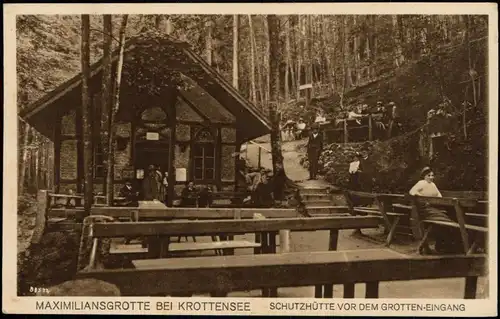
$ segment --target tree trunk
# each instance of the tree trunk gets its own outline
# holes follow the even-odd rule
[[[212,25],[213,23],[211,19],[206,22],[206,38],[205,43],[206,47],[205,48],[206,60],[209,65],[212,66],[213,49],[212,36]]]
[[[274,172],[277,172],[277,165],[280,165],[284,170],[283,160],[279,135],[279,120],[277,114],[277,107],[279,99],[279,63],[280,59],[279,54],[279,41],[278,18],[276,15],[268,15],[267,17],[269,37],[269,67],[271,96],[269,106],[269,112],[272,126],[271,131],[271,145],[273,168]]]
[[[82,78],[82,103],[83,147],[84,163],[83,167],[84,177],[84,215],[89,217],[91,207],[93,200],[93,170],[92,155],[93,151],[92,142],[92,126],[90,95],[89,89],[90,71],[90,16],[86,14],[82,15],[81,34],[82,38],[81,45],[81,56]]]
[[[26,172],[27,167],[28,153],[28,143],[29,139],[30,127],[28,123],[24,123],[25,127],[24,132],[22,146],[22,154],[20,163],[21,165],[19,170],[18,188],[18,192],[21,196],[24,192],[24,188]]]
[[[289,98],[290,98],[289,89],[289,73],[291,56],[290,51],[290,39],[289,35],[290,29],[290,25],[288,21],[286,21],[285,26],[286,24],[285,31],[285,37],[286,65],[285,72],[284,87],[285,99],[284,103],[286,108],[288,106]],[[292,19],[288,16],[286,16],[286,19]]]
[[[250,78],[252,95],[252,99],[253,103],[257,106],[257,91],[256,87],[255,70],[255,42],[253,28],[252,23],[252,19],[251,15],[248,15],[249,26],[250,34],[250,49],[251,65]]]
[[[265,38],[265,44],[264,48],[265,50],[264,54],[265,68],[266,81],[265,94],[266,98],[265,99],[267,104],[271,99],[270,76],[271,74],[269,69],[270,65],[270,46],[269,29],[268,24],[267,17],[265,17],[264,22],[264,31],[267,36]]]
[[[304,24],[303,25],[303,36],[305,44],[307,57],[304,59],[306,68],[305,73],[305,80],[306,84],[312,84],[312,51],[311,26],[312,22],[310,14],[308,15]],[[310,103],[311,97],[311,89],[305,89],[305,100],[306,108],[308,108]]]
[[[300,15],[297,16],[298,21],[297,38],[298,47],[297,54],[297,93],[296,91],[297,96],[296,99],[299,100],[301,95],[300,92],[302,68],[302,64],[304,48],[303,42],[302,29],[302,25],[303,23]]]
[[[361,85],[360,60],[360,45],[358,27],[359,23],[358,18],[355,14],[353,17],[353,23],[355,31],[353,42],[354,67],[356,78],[356,84],[354,85],[358,86]]]
[[[343,55],[344,81],[342,97],[345,92],[346,89],[351,87],[353,86],[350,62],[348,56],[349,58],[349,30],[347,18],[343,15],[343,38],[344,44]]]
[[[400,23],[401,25],[400,18],[400,17],[396,15],[393,15],[392,18],[393,35],[394,41],[394,49],[395,63],[396,67],[400,67],[403,63],[404,62],[404,58],[402,49],[401,36]]]
[[[257,64],[259,65],[253,65],[257,67],[256,68],[257,73],[258,87],[260,106],[263,107],[264,105],[264,88],[263,84],[262,67],[262,63]],[[249,15],[249,23],[250,35],[253,48],[254,56],[258,56],[257,49],[257,45],[253,27],[253,24],[251,15]]]
[[[40,173],[40,156],[41,152],[40,147],[40,142],[41,138],[39,134],[35,133],[35,143],[34,167],[34,171],[33,182],[35,191],[38,192],[39,187]]]
[[[233,15],[233,80],[233,86],[237,89],[239,89],[239,68],[238,70],[239,65],[238,61],[239,55],[239,50],[238,46],[239,42],[239,16],[237,15]]]
[[[320,37],[322,44],[321,43],[322,49],[322,53],[324,58],[325,64],[325,71],[326,79],[328,82],[328,94],[332,94],[334,91],[335,87],[334,80],[332,76],[331,68],[332,66],[330,58],[330,51],[326,40],[325,37],[327,30],[328,30],[326,26],[326,21],[324,18],[320,26]],[[333,29],[332,32],[335,32],[335,29]],[[335,45],[335,42],[333,42],[333,45]]]
[[[110,204],[108,205],[113,205],[114,189],[114,160],[116,128],[115,122],[117,113],[118,113],[120,102],[120,91],[122,71],[124,55],[125,36],[126,26],[127,28],[128,15],[123,15],[122,21],[119,32],[119,56],[116,69],[116,73],[114,83],[114,96],[112,102],[113,106],[111,111],[110,126],[111,127],[108,147],[109,151],[108,166],[106,172],[106,184],[108,189],[107,200]]]
[[[101,144],[102,144],[103,164],[104,167],[108,167],[109,148],[108,150],[110,131],[110,115],[112,91],[112,79],[111,75],[112,69],[112,59],[111,55],[112,47],[112,19],[111,15],[104,15],[103,20],[104,43],[103,50],[103,64],[102,83],[101,106],[101,127],[100,131],[102,135]],[[112,206],[112,199],[108,194],[112,192],[112,189],[108,189],[107,182],[105,180],[104,193],[106,196],[106,206]]]

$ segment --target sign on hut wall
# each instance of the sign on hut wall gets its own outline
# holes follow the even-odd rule
[[[77,179],[77,140],[61,140],[60,161],[60,175],[61,179],[66,180],[73,180]]]
[[[187,181],[187,172],[186,168],[176,168],[175,177],[176,177],[176,181],[180,181],[183,182]]]
[[[155,132],[147,132],[146,135],[146,140],[150,140],[155,141],[159,140],[159,133]]]
[[[235,177],[235,159],[233,155],[235,151],[235,146],[231,145],[223,145],[222,147],[221,162],[221,180],[224,181],[234,181]]]

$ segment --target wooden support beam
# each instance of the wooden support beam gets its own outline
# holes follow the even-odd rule
[[[174,236],[182,236],[211,235],[219,233],[230,234],[239,234],[261,232],[277,232],[283,229],[302,231],[340,229],[377,228],[381,218],[374,216],[342,216],[340,217],[302,218],[272,219],[234,220],[184,221],[158,222],[140,222],[138,223],[130,222],[98,224],[94,226],[94,236],[99,237],[123,237],[140,235],[141,236],[159,236],[163,235]]]
[[[427,257],[403,255],[387,249],[373,249],[336,252],[310,252],[287,254],[271,254],[168,259],[140,260],[132,262],[137,269],[113,270],[86,270],[78,273],[77,278],[95,278],[117,285],[124,296],[149,296],[160,293],[169,294],[173,292],[181,293],[203,293],[217,291],[239,291],[277,287],[295,287],[327,284],[349,284],[367,282],[398,281],[445,278],[475,277],[485,275],[487,271],[486,256],[481,255],[461,256],[431,256]],[[471,288],[466,296],[473,297],[473,292]],[[474,281],[470,279],[468,287],[473,287]]]

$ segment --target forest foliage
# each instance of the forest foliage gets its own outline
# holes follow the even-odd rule
[[[440,161],[449,181],[461,178],[462,185],[484,185],[485,173],[482,169],[487,151],[485,138],[488,106],[486,102],[487,74],[487,16],[427,15],[315,15],[277,16],[277,21],[270,31],[267,16],[239,15],[236,23],[233,15],[129,15],[126,38],[154,29],[186,42],[230,82],[234,76],[234,27],[238,29],[237,72],[238,90],[267,114],[269,102],[273,102],[282,118],[292,118],[306,114],[312,117],[319,107],[334,117],[357,103],[372,104],[379,100],[396,102],[400,108],[405,129],[409,132],[425,124],[427,111],[445,100],[451,102],[453,114],[459,122],[449,138],[450,153],[430,160],[438,166]],[[76,15],[30,15],[17,17],[17,59],[18,107],[22,108],[54,89],[58,85],[80,72],[80,32],[81,17]],[[103,56],[103,16],[90,16],[90,58],[93,63]],[[44,137],[28,129],[21,123],[19,138],[20,158],[28,160],[37,155],[22,152],[31,149],[31,143],[45,141]],[[117,48],[121,18],[113,15],[113,49]],[[270,56],[277,57],[278,81],[273,80],[270,68]],[[300,89],[300,85],[312,83],[314,88],[311,93]],[[466,159],[459,164],[451,164],[456,153]],[[276,54],[271,54],[270,33],[275,41]],[[50,163],[50,152],[46,152],[45,163]],[[454,169],[460,170],[464,174],[457,174]],[[271,91],[276,87],[277,94]]]

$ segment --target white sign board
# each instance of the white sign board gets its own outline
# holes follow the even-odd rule
[[[312,87],[314,86],[310,83],[311,84],[307,84],[301,85],[299,86],[299,90],[310,89],[314,88]]]
[[[186,182],[187,180],[187,172],[186,168],[177,168],[176,171],[176,181]]]
[[[155,132],[147,132],[146,135],[146,140],[159,140],[159,133]]]
[[[143,179],[144,177],[144,170],[142,169],[137,169],[136,172],[136,179]]]

